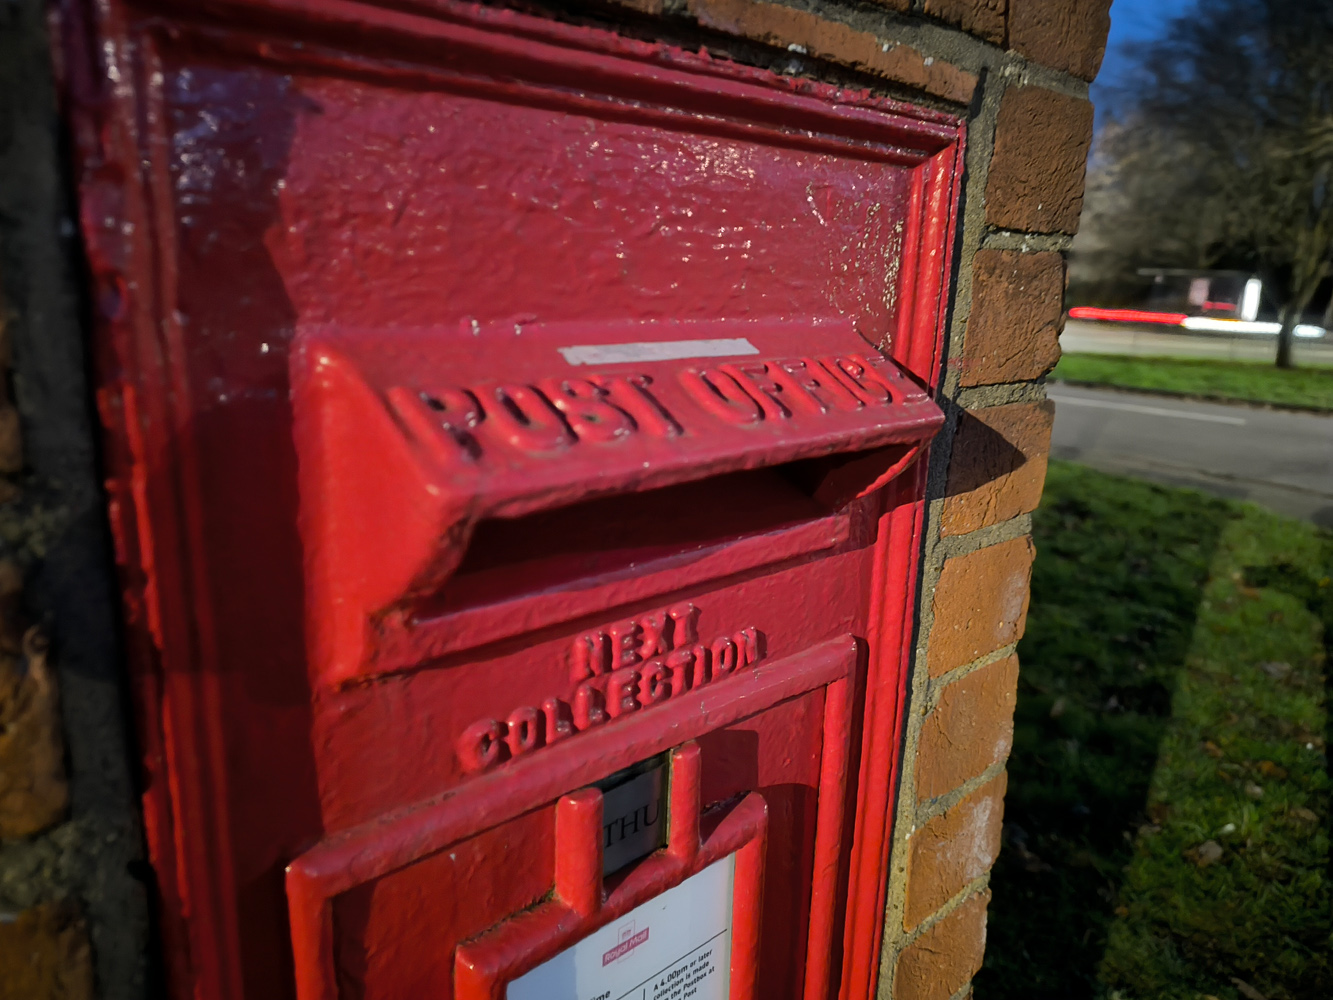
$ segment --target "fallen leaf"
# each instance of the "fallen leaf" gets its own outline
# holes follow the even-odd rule
[[[1234,976],[1230,980],[1240,993],[1249,1000],[1269,1000],[1266,996],[1244,981]]]
[[[1291,815],[1297,819],[1306,822],[1318,822],[1319,817],[1314,811],[1304,807],[1296,807],[1291,810]]]
[[[1049,713],[1049,717],[1054,719],[1062,716],[1067,708],[1067,698],[1064,696],[1060,696],[1053,703]]]
[[[1282,780],[1287,778],[1288,774],[1287,770],[1271,761],[1265,760],[1259,762],[1257,766],[1258,771],[1264,776],[1278,780]]]
[[[1224,754],[1221,748],[1211,740],[1203,742],[1203,751],[1215,759],[1220,759]]]
[[[1204,868],[1220,860],[1224,852],[1223,848],[1215,841],[1210,840],[1184,853],[1198,868]]]
[[[1121,905],[1115,908],[1114,912],[1117,917],[1124,918],[1129,916],[1130,911],[1128,907],[1123,905]]]
[[[1289,663],[1281,661],[1267,661],[1258,664],[1259,669],[1275,680],[1281,680],[1291,673],[1292,668]]]
[[[1017,824],[1005,824],[1003,835],[1005,848],[1015,853],[1022,862],[1025,871],[1032,873],[1049,872],[1055,870],[1027,848],[1027,835],[1025,830]]]
[[[1054,871],[1053,867],[1038,856],[1026,849],[1025,845],[1018,843],[1012,845],[1021,860],[1025,871],[1034,874]]]
[[[1244,790],[1247,796],[1255,800],[1262,799],[1265,793],[1262,787],[1252,782],[1246,784]]]

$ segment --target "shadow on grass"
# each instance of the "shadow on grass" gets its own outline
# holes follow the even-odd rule
[[[976,995],[983,1000],[1093,997],[1099,995],[1098,968],[1106,946],[1120,880],[1133,851],[1133,830],[1154,820],[1144,812],[1148,789],[1191,638],[1209,567],[1223,527],[1234,515],[1227,503],[1052,462],[1043,502],[1033,521],[1038,550],[1026,636],[1020,646],[1021,676],[1006,806],[1005,847],[993,872],[986,966],[976,978]]]

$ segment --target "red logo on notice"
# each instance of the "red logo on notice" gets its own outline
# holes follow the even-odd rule
[[[649,928],[645,929],[622,941],[603,955],[603,967],[623,957],[635,948],[647,941],[649,936]]]

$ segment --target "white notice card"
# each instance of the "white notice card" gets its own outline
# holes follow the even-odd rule
[[[506,1000],[729,1000],[731,927],[735,855],[731,855],[595,932],[508,985]]]

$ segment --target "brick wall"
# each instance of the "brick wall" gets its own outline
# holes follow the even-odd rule
[[[916,661],[913,666],[901,785],[898,791],[878,994],[887,1000],[960,1000],[971,995],[971,980],[983,961],[989,871],[998,853],[1019,666],[1015,647],[1023,632],[1031,565],[1030,515],[1042,493],[1053,414],[1041,380],[1058,360],[1067,249],[1078,226],[1093,119],[1087,87],[1100,66],[1109,25],[1110,0],[878,0],[873,6],[824,0],[620,0],[624,6],[733,37],[794,54],[784,71],[825,75],[843,70],[873,77],[884,90],[916,101],[968,112],[969,128],[963,226],[949,330],[944,397],[951,402],[949,423],[932,453],[930,501]]]
[[[1000,848],[1006,758],[1011,748],[1019,663],[1014,649],[1023,632],[1031,563],[1030,515],[1042,493],[1053,414],[1040,381],[1058,359],[1065,271],[1064,254],[1078,225],[1093,118],[1086,87],[1100,65],[1109,23],[1109,2],[1080,0],[925,0],[922,10],[996,46],[955,48],[959,66],[981,80],[972,108],[963,246],[950,331],[945,395],[956,403],[949,444],[933,455],[931,506],[917,656],[905,748],[908,762],[899,791],[880,975],[880,996],[897,1000],[947,1000],[971,996],[971,978],[983,962],[989,870]]]

